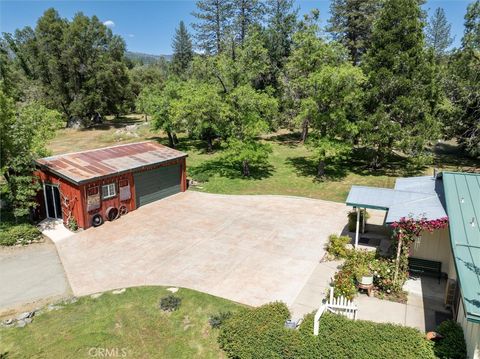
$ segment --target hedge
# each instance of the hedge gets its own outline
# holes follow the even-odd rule
[[[360,359],[381,358],[407,358],[430,359],[436,358],[433,351],[433,343],[426,340],[421,332],[415,329],[391,324],[381,324],[365,321],[355,321],[336,315],[327,313],[320,319],[320,332],[318,336],[313,336],[313,313],[306,316],[299,330],[288,329],[284,327],[285,320],[289,318],[288,308],[282,303],[271,303],[258,308],[246,308],[234,314],[221,326],[218,340],[221,347],[226,353],[228,357],[241,359],[254,358],[297,358],[301,359],[314,358],[356,358]]]
[[[436,332],[440,333],[444,338],[435,342],[434,351],[437,357],[443,359],[463,359],[467,357],[467,353],[463,330],[461,326],[456,322],[452,320],[448,320],[443,322],[436,328]]]

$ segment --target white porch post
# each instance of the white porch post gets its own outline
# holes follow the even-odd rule
[[[364,215],[362,217],[362,234],[366,233],[365,232],[366,215],[366,208],[364,208]]]
[[[359,233],[360,215],[360,207],[357,207],[357,214],[356,227],[355,244],[355,248],[359,247],[358,246],[359,237]]]

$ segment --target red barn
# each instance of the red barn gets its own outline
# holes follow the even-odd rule
[[[182,191],[186,191],[186,160],[187,154],[156,143],[148,141],[60,155],[43,158],[36,161],[37,169],[36,174],[39,178],[43,188],[38,197],[39,205],[38,218],[62,218],[65,225],[73,218],[81,229],[99,225],[108,220],[113,220],[143,205]]]

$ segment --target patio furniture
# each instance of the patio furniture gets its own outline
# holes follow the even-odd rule
[[[373,293],[373,289],[374,287],[373,283],[371,284],[363,284],[359,283],[358,285],[358,289],[368,290],[367,291],[367,293],[369,297],[371,297]]]
[[[438,278],[439,284],[442,277],[441,262],[433,261],[411,257],[408,258],[409,266],[409,271],[415,273],[429,275],[431,275]]]

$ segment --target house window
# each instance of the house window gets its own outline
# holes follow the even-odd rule
[[[116,194],[116,192],[115,183],[109,183],[111,184],[103,185],[102,188],[102,197],[103,199],[107,199],[115,196]]]

